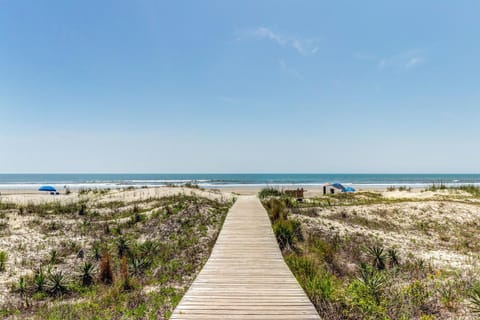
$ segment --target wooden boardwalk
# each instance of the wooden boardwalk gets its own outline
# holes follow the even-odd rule
[[[268,216],[259,199],[253,196],[241,196],[230,210],[225,221],[224,225],[209,259],[196,279],[182,299],[170,319],[212,319],[293,319],[297,320],[310,319],[320,319],[317,312],[285,263],[274,236]]]

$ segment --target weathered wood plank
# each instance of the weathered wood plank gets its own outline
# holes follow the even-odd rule
[[[175,310],[171,318],[175,320],[230,319],[275,319],[316,320],[320,319],[315,309],[284,262],[272,231],[270,222],[266,212],[257,198],[250,196],[241,196],[229,212],[211,255],[204,267]]]

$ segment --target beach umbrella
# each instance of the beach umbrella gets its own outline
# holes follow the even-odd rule
[[[45,191],[52,192],[56,192],[56,188],[55,188],[51,186],[42,186],[37,190],[40,191]]]

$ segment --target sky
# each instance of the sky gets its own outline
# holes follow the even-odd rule
[[[53,0],[0,0],[0,173],[93,173],[97,172],[172,173],[480,173],[480,18],[480,2],[476,0],[438,1],[369,1],[272,0],[212,1],[89,0],[75,1]]]

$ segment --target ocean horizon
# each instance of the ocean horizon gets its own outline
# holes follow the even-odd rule
[[[212,173],[192,174],[163,174],[153,173],[131,174],[111,173],[105,174],[99,173],[91,174],[83,173],[81,174],[0,174],[0,189],[35,189],[42,185],[48,184],[60,188],[78,189],[83,188],[101,188],[152,187],[167,186],[171,185],[180,186],[188,183],[192,183],[204,188],[247,187],[275,186],[279,187],[288,186],[320,186],[326,183],[338,182],[348,185],[367,188],[383,188],[391,186],[422,187],[441,183],[448,186],[469,185],[480,185],[480,174],[351,174],[341,173],[337,174],[277,173],[267,173],[218,174]]]

